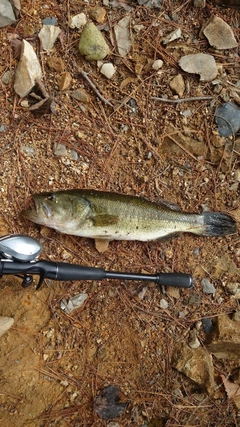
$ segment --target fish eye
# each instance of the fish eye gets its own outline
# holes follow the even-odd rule
[[[46,198],[47,198],[47,200],[53,201],[55,198],[53,194],[49,194]]]

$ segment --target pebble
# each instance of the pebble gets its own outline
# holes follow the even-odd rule
[[[69,89],[71,84],[72,80],[71,74],[68,72],[64,72],[59,78],[58,80],[59,90],[61,90],[61,91]]]
[[[109,79],[111,79],[116,71],[116,70],[113,64],[111,63],[106,63],[104,64],[103,64],[100,70],[101,74],[102,74]]]
[[[188,343],[189,347],[192,347],[190,348],[195,349],[199,347],[200,346],[200,342],[197,337],[196,332],[196,330],[191,330],[193,331],[190,331],[189,335],[189,339]]]
[[[98,23],[103,23],[105,19],[106,15],[106,10],[104,8],[97,5],[98,6],[93,7],[90,11],[90,17],[96,21]]]
[[[167,309],[168,307],[168,303],[165,299],[161,299],[160,302],[160,307],[163,309]]]
[[[152,69],[156,71],[158,71],[161,67],[162,69],[163,64],[163,61],[160,59],[156,60],[155,60],[152,65]]]
[[[177,94],[180,98],[183,96],[185,89],[185,83],[183,78],[181,74],[177,74],[170,82],[169,85],[173,92]]]
[[[54,147],[53,151],[55,156],[60,157],[67,156],[67,149],[65,145],[59,143],[58,145],[58,143],[54,145]]]
[[[71,93],[71,96],[75,99],[81,102],[85,102],[86,103],[90,102],[90,98],[86,91],[84,89],[78,88],[80,89],[77,89]]]
[[[203,292],[207,294],[213,294],[214,297],[216,293],[216,289],[212,283],[210,283],[208,279],[204,278],[201,281],[202,289],[203,287]]]
[[[84,26],[87,22],[87,18],[85,14],[84,13],[80,13],[70,18],[69,27],[73,29],[73,28],[77,28],[79,29]]]

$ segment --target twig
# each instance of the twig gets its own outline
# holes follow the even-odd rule
[[[150,99],[162,102],[177,104],[179,104],[185,102],[203,101],[207,100],[211,100],[215,97],[209,96],[201,96],[199,97],[194,97],[178,99],[175,100],[162,98],[158,97],[150,97]]]
[[[99,98],[101,100],[108,105],[112,107],[114,106],[109,102],[111,101],[109,101],[103,97],[94,84],[90,79],[88,76],[88,74],[81,69],[78,70],[80,74],[84,77],[95,92]]]

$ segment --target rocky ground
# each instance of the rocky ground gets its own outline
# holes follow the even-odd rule
[[[0,234],[23,233],[37,238],[44,248],[40,258],[100,267],[110,270],[152,273],[177,271],[192,274],[194,278],[194,289],[165,288],[160,291],[154,283],[114,281],[57,282],[46,280],[38,292],[33,286],[23,290],[20,277],[4,276],[0,282],[0,316],[14,318],[13,326],[0,337],[0,420],[3,427],[97,426],[122,427],[239,426],[239,349],[240,233],[220,238],[200,237],[186,234],[156,242],[112,241],[105,252],[98,252],[93,240],[61,234],[23,219],[20,212],[27,207],[32,193],[73,188],[92,188],[142,196],[155,201],[165,199],[178,204],[182,210],[200,212],[204,209],[229,213],[240,224],[239,190],[240,174],[239,101],[240,81],[239,44],[239,9],[227,8],[208,3],[199,8],[190,1],[176,0],[144,5],[133,2],[109,1],[64,2],[37,0],[33,2],[22,1],[17,22],[2,27],[0,33],[1,116],[0,121],[0,185],[1,193]],[[78,45],[84,27],[76,28],[71,18],[81,13],[81,19],[93,22],[103,37],[99,58],[92,57],[91,45],[81,56]],[[45,18],[54,18],[59,29],[56,40],[47,35],[47,40],[38,38]],[[220,105],[231,101],[237,114],[232,124],[233,111],[222,120],[228,123],[224,130],[216,122]],[[86,294],[85,302],[73,310],[66,310],[75,295]],[[208,55],[209,65],[205,68],[195,59],[198,54]],[[230,45],[215,47],[226,30]],[[29,54],[36,69],[29,79]],[[204,29],[214,15],[215,30]],[[29,95],[26,85],[38,82]],[[23,40],[28,49],[25,58],[22,53]],[[185,63],[187,55],[192,55],[190,65]],[[19,58],[25,67],[19,71]]]

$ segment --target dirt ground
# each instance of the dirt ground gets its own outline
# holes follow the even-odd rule
[[[138,426],[240,426],[239,412],[232,401],[228,399],[220,379],[221,374],[228,375],[239,363],[214,359],[216,393],[210,397],[194,383],[172,368],[171,361],[175,343],[187,337],[189,331],[204,317],[212,317],[239,309],[238,299],[229,291],[229,285],[240,280],[232,270],[213,273],[215,263],[225,255],[239,267],[240,253],[239,234],[222,238],[207,238],[184,234],[178,237],[150,243],[113,241],[106,252],[98,253],[93,240],[61,234],[53,230],[38,226],[22,218],[20,214],[28,205],[31,194],[42,191],[75,188],[92,188],[142,196],[152,200],[166,199],[178,204],[182,210],[200,212],[205,204],[213,211],[229,212],[238,222],[240,218],[240,197],[236,177],[240,167],[239,154],[240,141],[239,134],[229,138],[218,148],[213,143],[217,130],[214,120],[214,109],[222,100],[211,83],[199,82],[198,76],[185,73],[176,65],[180,56],[188,53],[201,52],[212,53],[221,69],[222,80],[234,85],[240,81],[240,68],[238,50],[214,51],[205,40],[199,38],[199,30],[213,13],[221,17],[232,27],[239,42],[239,12],[235,9],[225,9],[208,4],[204,9],[195,9],[191,1],[165,0],[161,10],[148,8],[129,2],[131,10],[127,11],[117,2],[105,7],[107,27],[101,26],[111,49],[109,59],[118,70],[110,81],[101,75],[95,62],[86,62],[78,52],[79,31],[68,28],[68,17],[84,11],[89,16],[90,9],[97,2],[40,0],[30,2],[22,0],[21,18],[17,24],[0,30],[0,72],[15,71],[17,64],[9,40],[9,34],[16,34],[32,43],[41,63],[45,88],[55,101],[55,114],[34,115],[21,105],[21,101],[14,91],[12,81],[0,89],[1,113],[0,120],[5,129],[0,134],[1,235],[8,233],[26,233],[38,239],[44,248],[40,258],[101,267],[110,270],[137,272],[183,272],[193,274],[195,287],[190,290],[165,289],[162,294],[154,283],[113,281],[95,282],[54,282],[46,279],[40,290],[22,288],[20,279],[9,276],[0,280],[0,315],[14,317],[14,325],[0,340],[0,420],[2,427],[24,427],[107,426],[111,427]],[[93,409],[94,398],[107,385],[117,385],[129,401],[126,411],[113,421],[102,420]],[[125,58],[119,56],[110,34],[112,26],[130,12],[132,31],[132,49]],[[154,101],[151,97],[164,95],[175,99],[168,82],[179,72],[183,75],[186,87],[183,97],[214,96],[215,104],[209,101],[175,104]],[[64,34],[49,55],[40,50],[38,35],[44,17],[55,16]],[[49,56],[60,57],[73,79],[70,90],[60,91],[58,87],[59,72],[50,70],[47,64]],[[89,295],[83,306],[68,315],[60,307],[60,300],[85,291]],[[166,47],[161,44],[161,38],[179,26],[185,37]],[[111,107],[98,99],[96,93],[79,73],[78,66],[85,70],[102,95],[117,108]],[[203,293],[201,281],[205,276],[217,289],[215,297]],[[83,103],[71,97],[71,90],[83,88],[88,95],[88,102]],[[180,134],[192,140],[192,146],[201,145],[200,153],[181,146]],[[163,73],[158,73],[150,67],[155,59],[163,59]],[[59,142],[67,147],[65,155],[57,157],[55,147]],[[199,339],[204,347],[206,335],[200,326]],[[162,309],[159,304],[163,297],[168,303],[168,308]],[[143,31],[134,32],[133,25],[144,25]],[[192,112],[189,118],[182,114],[189,108]],[[222,88],[229,95],[229,85]]]

